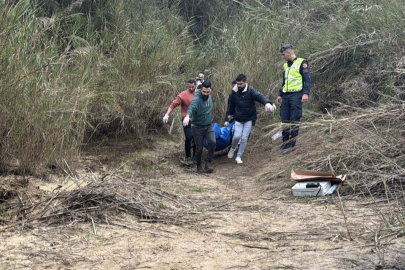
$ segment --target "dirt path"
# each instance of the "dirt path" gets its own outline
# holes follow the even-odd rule
[[[241,269],[405,269],[405,240],[386,233],[381,216],[377,214],[376,207],[354,196],[343,196],[341,200],[335,195],[317,198],[300,198],[291,196],[291,188],[294,183],[289,178],[290,168],[302,168],[310,152],[313,157],[318,149],[315,144],[308,143],[299,145],[295,151],[288,155],[282,155],[277,152],[278,143],[272,144],[253,137],[244,156],[242,165],[238,165],[223,152],[217,153],[214,158],[215,173],[201,175],[195,174],[195,167],[182,166],[178,159],[182,152],[182,144],[162,141],[155,151],[133,152],[127,144],[125,153],[112,153],[120,147],[112,146],[110,150],[103,149],[98,156],[84,158],[83,164],[87,169],[87,173],[94,172],[100,173],[113,170],[111,159],[115,159],[114,166],[125,161],[132,166],[121,168],[133,172],[134,177],[142,177],[152,185],[159,185],[163,190],[167,190],[190,202],[198,210],[196,223],[179,226],[140,221],[132,216],[119,216],[125,226],[84,223],[66,225],[62,227],[43,227],[21,230],[6,230],[1,233],[0,258],[0,269]],[[379,204],[378,209],[383,213],[387,205]],[[347,220],[346,224],[342,209],[342,204]]]

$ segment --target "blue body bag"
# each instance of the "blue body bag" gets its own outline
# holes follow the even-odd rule
[[[216,142],[216,146],[215,151],[220,151],[225,149],[229,146],[230,146],[232,139],[232,132],[233,124],[235,123],[230,123],[228,127],[220,127],[218,123],[214,123],[213,126],[215,133]],[[208,148],[208,142],[204,137],[204,146],[207,150]]]

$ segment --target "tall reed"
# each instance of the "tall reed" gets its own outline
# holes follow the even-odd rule
[[[60,21],[56,18],[45,18],[37,17],[35,7],[27,0],[20,1],[13,6],[0,5],[0,12],[2,20],[0,27],[1,39],[0,66],[1,70],[0,81],[2,86],[0,90],[2,113],[0,117],[2,128],[0,164],[2,171],[13,171],[20,174],[35,173],[38,167],[59,165],[63,167],[70,162],[73,155],[77,154],[81,143],[86,122],[88,105],[93,94],[88,87],[92,75],[90,71],[95,52],[94,48],[82,39],[71,36],[59,37],[51,34],[60,31]]]

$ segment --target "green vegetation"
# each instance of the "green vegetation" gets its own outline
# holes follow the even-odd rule
[[[250,84],[275,101],[281,82],[281,67],[283,62],[279,54],[280,45],[292,43],[298,55],[309,60],[313,82],[311,97],[311,108],[319,113],[331,111],[336,115],[348,115],[360,109],[382,105],[397,109],[404,103],[403,87],[405,79],[405,34],[402,29],[405,18],[405,8],[401,0],[323,1],[317,0],[275,1],[228,1],[210,0],[192,1],[176,0],[130,1],[126,0],[42,1],[2,1],[0,5],[0,46],[1,144],[0,171],[32,174],[47,166],[65,167],[74,165],[74,158],[84,145],[91,145],[95,140],[121,136],[130,136],[142,143],[144,137],[164,131],[161,118],[170,102],[185,86],[185,81],[201,72],[214,84],[215,120],[223,119],[231,80],[239,73],[246,73]],[[388,125],[398,131],[404,126],[401,117],[392,122],[384,118],[373,124],[382,130]],[[364,151],[371,148],[363,143]],[[396,132],[392,137],[401,138]],[[339,144],[335,139],[330,143]]]

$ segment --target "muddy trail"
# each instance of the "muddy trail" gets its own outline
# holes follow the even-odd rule
[[[164,222],[145,219],[123,212],[118,213],[113,222],[100,222],[90,217],[84,222],[78,219],[62,220],[57,226],[38,220],[27,225],[18,221],[11,223],[3,222],[1,226],[0,269],[262,269],[405,269],[405,240],[392,229],[388,230],[384,224],[385,213],[390,212],[388,202],[350,193],[345,194],[344,189],[351,189],[350,180],[340,188],[341,196],[336,193],[325,197],[293,197],[291,191],[294,181],[290,180],[291,168],[304,169],[308,160],[324,153],[326,146],[317,140],[300,140],[294,152],[286,155],[280,154],[277,150],[281,143],[262,136],[257,129],[253,134],[243,157],[244,164],[237,165],[233,159],[228,159],[225,151],[216,152],[213,162],[215,170],[212,174],[197,174],[195,166],[186,166],[181,163],[183,144],[180,140],[155,139],[153,150],[136,150],[134,142],[115,142],[91,149],[82,157],[75,177],[61,174],[50,175],[42,179],[35,178],[29,179],[31,184],[16,193],[14,206],[29,209],[29,200],[46,196],[51,197],[61,188],[69,184],[73,188],[86,185],[73,180],[85,175],[89,179],[106,179],[114,174],[119,179],[132,179],[158,189],[163,194],[176,194],[171,200],[175,208],[187,207],[191,209],[187,218]],[[50,201],[43,208],[57,207],[56,201]],[[9,177],[10,182],[15,181],[15,177]]]

